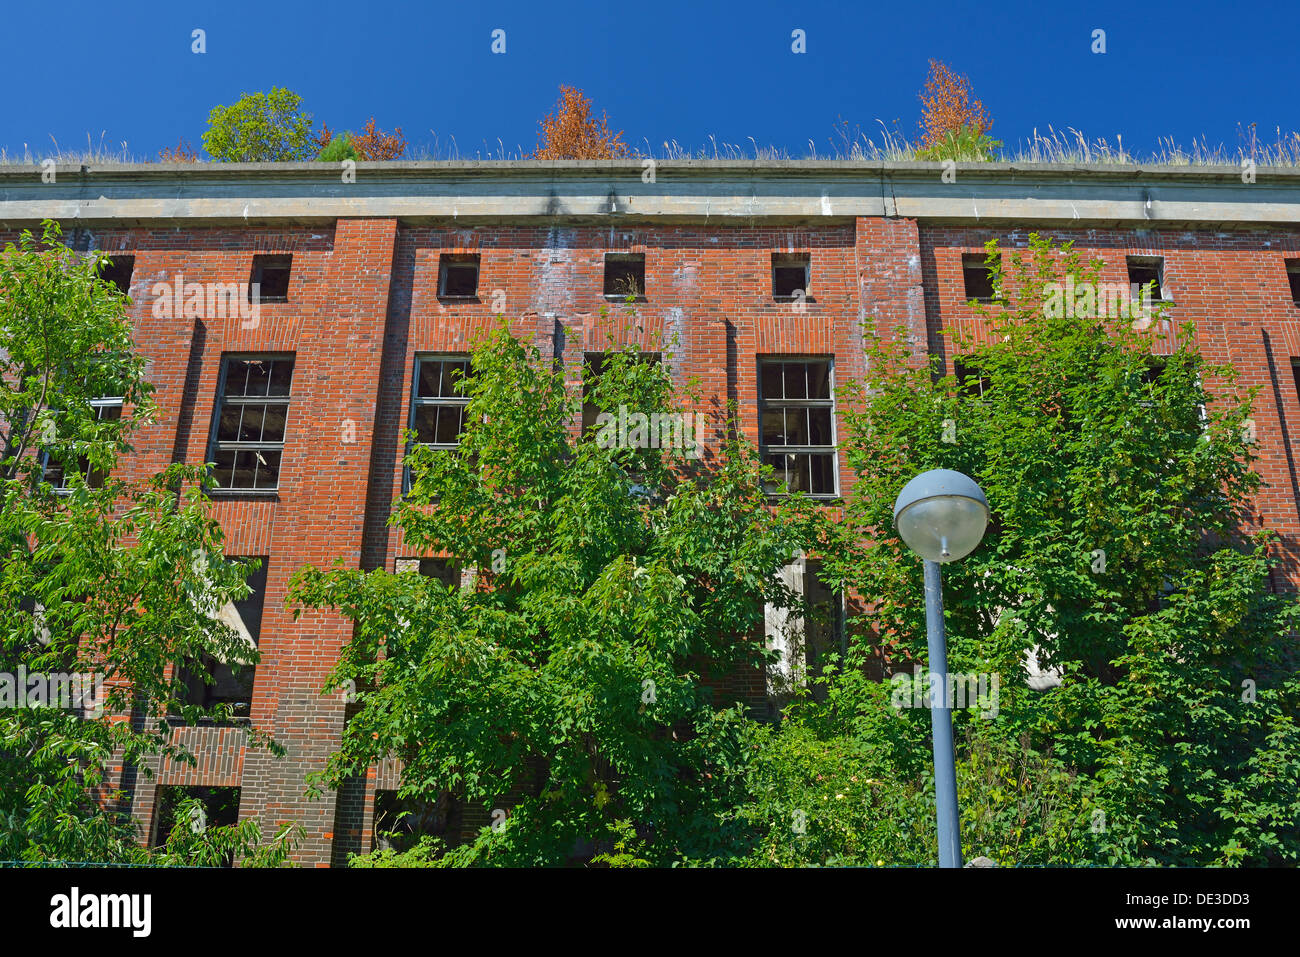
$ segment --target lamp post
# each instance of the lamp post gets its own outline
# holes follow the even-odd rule
[[[939,867],[962,867],[956,787],[955,767],[940,565],[966,557],[978,546],[986,528],[989,515],[986,497],[975,482],[963,473],[938,468],[920,474],[907,483],[899,494],[894,507],[894,523],[905,544],[924,559],[924,571],[933,751],[935,777]]]

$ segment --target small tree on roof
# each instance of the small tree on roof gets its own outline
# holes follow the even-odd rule
[[[929,72],[922,95],[923,111],[921,122],[922,146],[928,148],[940,143],[951,133],[957,133],[965,127],[973,127],[978,134],[986,134],[993,124],[981,101],[974,97],[967,76],[953,72],[944,62],[930,59]]]
[[[541,144],[532,156],[536,159],[607,159],[627,157],[631,155],[626,145],[621,142],[623,131],[611,132],[608,125],[608,116],[603,111],[599,119],[592,116],[592,102],[581,90],[561,85],[561,96],[553,113],[549,114],[540,122]]]

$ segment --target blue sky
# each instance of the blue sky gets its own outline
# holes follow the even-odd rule
[[[0,48],[10,92],[0,104],[0,148],[49,153],[52,135],[64,148],[83,149],[87,140],[146,159],[182,136],[198,147],[209,109],[249,91],[284,85],[303,95],[305,108],[334,128],[357,128],[372,114],[383,130],[401,126],[415,150],[456,141],[462,156],[485,150],[534,148],[539,118],[553,105],[561,82],[583,88],[635,148],[672,139],[695,148],[717,141],[775,145],[806,156],[809,138],[824,153],[838,116],[874,133],[878,119],[914,137],[928,57],[940,58],[967,76],[994,119],[993,136],[1013,144],[1038,130],[1073,128],[1147,152],[1164,136],[1188,146],[1193,136],[1237,148],[1239,124],[1257,123],[1263,140],[1300,128],[1292,77],[1300,31],[1300,4],[1177,2],[944,2],[879,4],[641,0],[565,3],[468,3],[317,0],[310,4],[236,0],[126,0],[116,3],[74,1],[61,4],[9,3]],[[191,53],[191,30],[206,30],[207,53]],[[791,53],[791,30],[806,30],[807,53]],[[494,28],[506,30],[506,54],[490,53]],[[1106,54],[1091,53],[1093,29],[1106,30]]]

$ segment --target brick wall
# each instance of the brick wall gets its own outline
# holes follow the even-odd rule
[[[316,803],[304,798],[304,776],[320,767],[339,739],[345,712],[341,696],[318,694],[349,628],[339,617],[311,612],[295,622],[282,604],[289,575],[304,564],[391,568],[410,552],[386,522],[402,482],[400,430],[408,426],[415,356],[423,352],[466,352],[501,306],[515,331],[562,361],[570,381],[579,382],[583,354],[634,340],[647,349],[675,353],[671,368],[678,383],[699,379],[711,425],[719,429],[727,401],[740,405],[742,432],[757,441],[757,357],[765,354],[834,355],[840,379],[863,371],[862,330],[903,331],[917,360],[944,347],[939,331],[971,321],[962,286],[961,257],[991,238],[1023,247],[1029,232],[920,224],[900,218],[874,218],[812,226],[662,224],[616,228],[504,225],[466,229],[403,225],[393,220],[339,220],[333,228],[128,229],[88,234],[90,245],[135,255],[133,316],[164,414],[139,440],[127,473],[139,477],[177,460],[198,463],[206,457],[222,353],[234,351],[282,351],[296,354],[289,422],[279,492],[270,495],[220,498],[215,509],[228,537],[227,554],[271,557],[252,716],[290,750],[284,761],[247,748],[233,729],[197,728],[183,732],[201,756],[198,769],[156,767],[156,781],[135,776],[134,812],[147,833],[157,782],[241,786],[241,818],[257,817],[267,832],[283,821],[300,821],[309,835],[296,856],[305,865],[325,866],[372,845],[374,790],[395,786],[398,770],[387,765]],[[1300,311],[1291,301],[1283,259],[1300,254],[1300,233],[1256,230],[1226,233],[1207,228],[1189,231],[1079,230],[1052,233],[1107,261],[1105,280],[1126,283],[1125,255],[1162,255],[1175,319],[1194,319],[1201,347],[1211,361],[1231,361],[1249,385],[1262,386],[1256,417],[1267,486],[1258,498],[1259,520],[1284,534],[1290,587],[1299,580],[1300,496],[1290,429],[1300,422],[1300,406],[1289,365],[1300,352]],[[263,304],[260,321],[154,317],[150,292],[156,282],[248,282],[254,253],[291,253],[294,259],[287,303]],[[601,291],[606,252],[645,254],[646,288],[634,328]],[[811,262],[810,298],[801,311],[771,297],[771,256],[807,252]],[[482,259],[477,299],[451,301],[438,298],[438,259],[443,253],[478,253]],[[762,675],[738,675],[725,690],[755,703],[762,698]],[[851,490],[852,477],[840,463],[841,490]]]

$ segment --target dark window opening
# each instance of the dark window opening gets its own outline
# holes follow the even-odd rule
[[[804,298],[808,297],[810,277],[810,257],[806,255],[794,255],[772,254],[772,285],[774,299],[795,299],[802,293]]]
[[[423,558],[418,560],[418,572],[420,576],[436,579],[448,587],[458,587],[460,582],[460,570],[454,560],[449,558]]]
[[[606,253],[604,265],[604,296],[613,298],[644,297],[645,291],[645,254],[624,254]]]
[[[250,301],[271,302],[287,302],[292,255],[254,255],[252,278],[249,293]]]
[[[442,254],[439,261],[439,298],[473,298],[477,296],[480,260],[479,255]]]
[[[803,590],[809,613],[804,625],[804,651],[806,664],[810,678],[820,677],[824,672],[827,656],[832,653],[843,655],[847,650],[844,626],[844,611],[842,595],[834,591],[824,582],[822,561],[810,559],[806,561]],[[827,690],[825,685],[814,683],[812,688],[814,699],[825,700]]]
[[[286,434],[294,360],[292,356],[225,356],[210,460],[215,463],[212,488],[225,491],[271,492],[277,490]]]
[[[245,719],[250,716],[256,667],[251,664],[222,661],[206,653],[199,661],[182,663],[179,676],[183,685],[182,703],[210,709],[220,704],[230,705],[234,719]],[[218,619],[230,627],[254,649],[258,648],[266,592],[268,556],[257,557],[260,567],[250,573],[246,580],[251,590],[244,598],[229,603],[217,612]]]
[[[583,385],[582,431],[584,435],[595,426],[598,417],[602,411],[590,397],[604,371],[606,360],[606,353],[586,353]],[[634,361],[655,364],[661,362],[661,354],[656,352],[634,352]]]
[[[123,296],[129,294],[135,259],[131,256],[117,256],[109,260],[104,261],[100,270],[100,278],[105,282],[113,284]]]
[[[969,300],[975,300],[983,302],[992,302],[996,296],[993,284],[993,276],[987,261],[987,256],[982,253],[968,253],[962,255],[962,266],[965,296]]]
[[[829,359],[796,360],[782,359],[761,359],[759,371],[760,440],[763,462],[774,467],[776,482],[785,482],[790,492],[803,492],[819,496],[834,496],[837,490],[832,363]],[[771,494],[780,492],[779,487],[770,485],[764,490]]]
[[[400,797],[397,790],[377,790],[375,794],[374,819],[374,850],[390,849],[399,853],[409,850],[418,844],[421,837],[439,837],[451,845],[460,827],[460,807],[448,791],[442,791],[436,798],[430,799],[417,796]]]
[[[1300,307],[1300,259],[1288,259],[1285,261],[1288,281],[1293,302]]]
[[[200,808],[185,824],[196,833],[215,827],[228,827],[238,824],[238,819],[241,789],[237,787],[220,787],[159,785],[156,794],[153,831],[149,845],[156,848],[165,846],[170,835],[177,825],[177,812],[182,801],[188,799],[200,801]],[[223,866],[230,867],[233,862],[233,852],[225,860]]]
[[[969,359],[953,359],[953,374],[957,381],[959,391],[968,397],[981,398],[989,391],[991,384],[989,377],[984,374],[977,363]]]
[[[1126,258],[1130,287],[1137,286],[1136,295],[1138,301],[1146,296],[1149,287],[1152,301],[1161,301],[1165,299],[1163,288],[1163,258],[1155,257],[1135,257],[1131,256]]]

